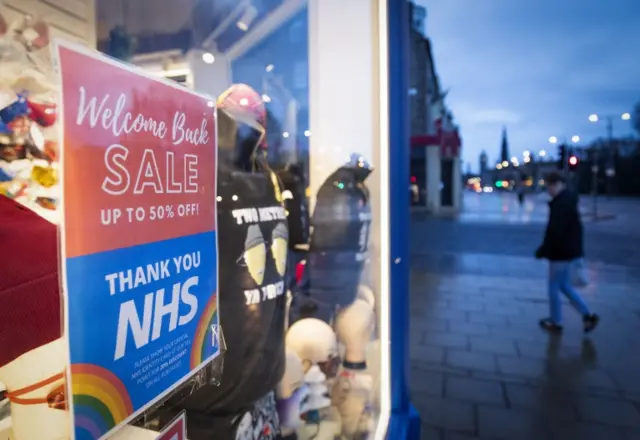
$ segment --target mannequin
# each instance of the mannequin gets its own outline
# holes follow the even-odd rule
[[[311,237],[309,254],[303,281],[304,291],[319,305],[316,317],[330,323],[337,310],[352,303],[357,295],[361,276],[367,257],[369,232],[371,221],[371,208],[369,202],[369,192],[364,182],[373,170],[360,156],[353,156],[350,162],[342,166],[327,178],[318,191],[316,206],[312,218],[313,232]]]
[[[336,320],[336,332],[345,349],[345,353],[342,365],[342,370],[332,390],[332,401],[337,407],[341,415],[342,425],[342,435],[348,439],[358,438],[370,430],[372,400],[373,378],[367,371],[367,348],[371,341],[375,322],[375,316],[370,304],[361,299],[357,299],[354,303],[340,312]]]
[[[277,415],[274,392],[285,371],[284,325],[285,321],[286,293],[284,278],[286,270],[288,231],[280,186],[277,178],[256,152],[264,136],[264,129],[256,119],[254,106],[245,112],[237,105],[228,105],[223,99],[218,105],[218,209],[220,320],[227,348],[224,354],[224,365],[220,384],[206,384],[193,391],[191,384],[185,385],[156,412],[163,426],[183,410],[187,410],[187,421],[190,440],[217,438],[234,438],[241,421],[246,413],[251,413],[253,426],[270,426],[269,430],[277,431]],[[233,103],[244,102],[236,93],[223,95],[235,97]]]
[[[46,440],[66,440],[69,435],[69,421],[64,402],[63,377],[65,366],[65,347],[61,338],[60,301],[58,286],[57,232],[55,226],[14,201],[0,196],[0,216],[3,228],[3,248],[11,258],[6,258],[0,270],[0,309],[6,311],[0,324],[0,382],[5,384],[11,404],[12,421],[11,438],[15,440],[39,439]],[[43,384],[30,392],[20,392],[26,388],[41,383]],[[26,401],[21,399],[41,399],[36,401]]]

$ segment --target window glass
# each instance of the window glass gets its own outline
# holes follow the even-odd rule
[[[380,352],[383,317],[380,250],[383,227],[379,219],[382,175],[379,128],[372,117],[379,104],[374,88],[379,54],[372,42],[374,15],[350,12],[360,36],[350,43],[351,55],[339,51],[327,30],[332,26],[325,11],[320,17],[305,1],[281,0],[95,0],[66,0],[77,5],[75,11],[47,15],[45,6],[28,12],[35,18],[64,17],[47,23],[53,35],[85,45],[162,80],[171,81],[207,97],[216,112],[218,156],[217,205],[219,313],[225,348],[223,362],[207,367],[120,431],[121,439],[152,438],[185,411],[189,439],[268,439],[295,434],[300,438],[366,438],[377,430],[381,404],[381,370],[387,371]],[[37,191],[46,185],[46,173],[56,169],[55,153],[38,169],[39,158],[28,152],[17,158],[8,154],[7,141],[0,133],[2,171],[22,163],[30,186],[25,194],[10,190],[17,180],[13,174],[0,184],[3,193],[36,210]],[[342,81],[328,52],[340,57],[358,56],[357,72]],[[42,96],[27,88],[27,97],[56,106],[55,90]],[[16,100],[16,90],[1,90],[8,93],[3,105]],[[60,215],[54,206],[46,220],[56,223]],[[0,419],[11,414],[0,406]],[[54,134],[43,133],[47,139],[56,140]],[[59,191],[49,197],[57,202]],[[55,74],[46,80],[56,82]]]

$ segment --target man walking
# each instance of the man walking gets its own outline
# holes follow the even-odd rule
[[[545,180],[548,192],[552,198],[550,202],[549,218],[543,243],[536,251],[536,258],[543,258],[549,260],[549,282],[548,289],[550,304],[550,317],[540,320],[540,326],[545,330],[556,333],[562,331],[562,307],[560,293],[564,294],[573,306],[583,317],[584,332],[590,332],[596,327],[599,321],[598,315],[592,313],[579,293],[572,284],[571,270],[575,260],[583,257],[583,227],[578,206],[578,196],[567,189],[565,177],[556,171],[548,175]]]

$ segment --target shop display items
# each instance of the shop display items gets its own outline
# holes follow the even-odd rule
[[[297,164],[276,172],[267,165],[266,112],[261,96],[248,85],[236,84],[223,93],[217,101],[218,155],[217,191],[219,264],[219,301],[221,333],[226,349],[222,374],[198,374],[136,422],[139,427],[159,431],[185,409],[189,440],[229,439],[248,440],[292,439],[351,440],[366,438],[373,428],[378,401],[379,342],[375,341],[375,294],[361,282],[368,256],[369,232],[372,219],[369,191],[365,183],[373,169],[359,154],[333,172],[318,189],[313,216],[309,212],[305,175]],[[70,426],[64,380],[65,345],[61,337],[57,235],[59,188],[56,86],[47,58],[49,30],[45,23],[28,18],[9,25],[0,16],[0,195],[0,216],[6,235],[2,246],[12,255],[3,265],[0,278],[0,309],[9,311],[0,324],[0,384],[11,409],[11,440],[53,440],[68,438]],[[293,281],[302,250],[305,262],[294,294],[307,300],[306,310],[287,320]],[[116,437],[138,439],[137,428]],[[0,399],[0,422],[4,409]]]
[[[218,209],[219,255],[226,257],[219,261],[219,281],[221,325],[226,347],[223,372],[219,384],[208,385],[185,397],[178,391],[158,412],[159,416],[167,421],[186,408],[189,436],[191,440],[218,438],[248,438],[243,433],[251,422],[251,432],[259,428],[261,440],[274,437],[278,430],[278,420],[274,396],[274,392],[285,371],[285,348],[284,341],[286,301],[285,278],[288,247],[288,227],[279,178],[255,152],[264,138],[264,128],[260,123],[260,110],[253,106],[245,111],[234,103],[238,97],[236,93],[226,93],[219,99],[217,113],[218,137]],[[234,97],[230,104],[225,100]]]
[[[43,22],[26,17],[9,24],[0,15],[0,194],[13,199],[53,222],[58,222],[56,208],[59,197],[57,147],[55,88],[52,69],[46,61],[49,41],[49,27]]]
[[[325,322],[315,318],[300,319],[289,328],[286,339],[288,353],[286,374],[279,389],[289,391],[279,393],[279,409],[281,421],[286,420],[281,432],[289,439],[367,439],[375,424],[375,416],[379,402],[375,394],[379,389],[377,383],[379,368],[374,356],[379,356],[378,342],[372,340],[375,329],[375,315],[372,303],[363,298],[358,298],[350,305],[341,310],[335,319],[335,329]],[[295,418],[299,413],[303,423]],[[299,395],[304,397],[296,400]]]
[[[3,229],[2,245],[5,255],[11,255],[3,263],[0,275],[0,308],[3,312],[0,324],[0,382],[6,390],[0,393],[8,403],[0,402],[0,413],[11,414],[11,427],[9,433],[14,440],[66,438],[69,430],[63,377],[65,366],[64,345],[61,338],[60,295],[58,284],[57,221],[56,207],[59,196],[57,166],[55,86],[51,80],[52,71],[45,62],[50,28],[43,22],[25,16],[10,24],[0,15],[0,217]]]
[[[352,304],[357,295],[364,267],[368,257],[369,234],[372,217],[369,191],[364,182],[374,169],[359,155],[353,155],[350,161],[339,168],[330,175],[319,188],[314,212],[311,219],[312,231],[309,249],[299,289],[303,295],[310,297],[317,307],[315,316],[328,322],[335,318],[336,309]]]

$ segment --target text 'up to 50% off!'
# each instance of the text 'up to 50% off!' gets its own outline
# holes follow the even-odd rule
[[[101,223],[104,225],[113,225],[124,222],[128,223],[148,221],[158,221],[180,217],[198,216],[199,212],[199,203],[183,203],[185,204],[169,205],[171,204],[146,207],[139,206],[137,207],[128,207],[123,209],[117,208],[113,208],[101,209]]]

